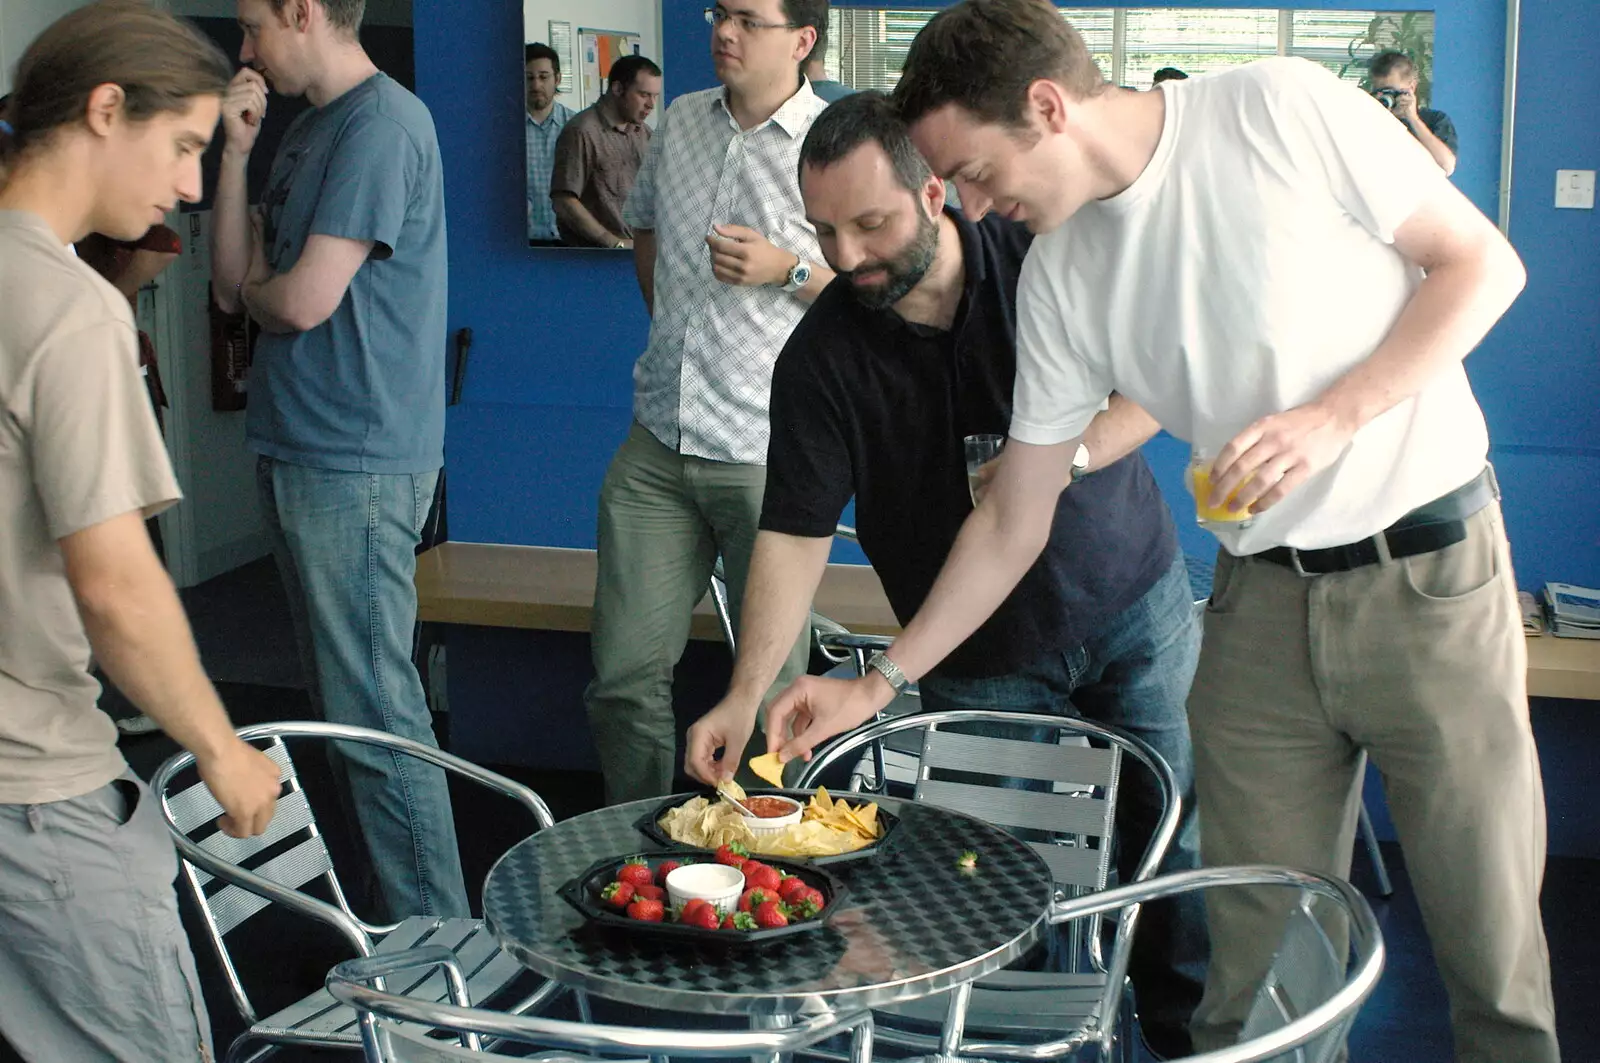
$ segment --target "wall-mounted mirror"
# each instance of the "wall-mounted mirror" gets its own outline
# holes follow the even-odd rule
[[[659,0],[524,0],[524,120],[528,240],[531,246],[621,250],[631,247],[631,233],[622,218],[625,201],[644,158],[663,103],[662,37]]]

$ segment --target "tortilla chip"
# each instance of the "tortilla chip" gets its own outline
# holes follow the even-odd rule
[[[783,788],[783,765],[774,753],[765,753],[751,759],[748,766],[753,773],[776,788]]]

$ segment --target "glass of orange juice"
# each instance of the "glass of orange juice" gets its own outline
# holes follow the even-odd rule
[[[1248,507],[1240,510],[1229,509],[1229,505],[1237,496],[1236,489],[1223,504],[1214,506],[1208,501],[1212,489],[1211,474],[1214,457],[1207,449],[1196,447],[1192,452],[1189,468],[1190,485],[1195,498],[1197,523],[1201,526],[1227,526],[1246,528],[1251,526],[1253,515]]]

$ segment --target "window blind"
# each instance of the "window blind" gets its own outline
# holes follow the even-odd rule
[[[1350,80],[1359,80],[1374,51],[1393,43],[1393,29],[1407,13],[1393,12],[1244,8],[1066,7],[1061,13],[1082,35],[1103,76],[1130,87],[1149,88],[1155,70],[1171,65],[1193,75],[1235,66],[1269,55],[1296,54],[1323,64]],[[898,80],[911,42],[938,10],[889,8],[835,7],[830,10],[830,30],[826,65],[829,76],[859,89],[892,90]],[[1431,42],[1433,31],[1433,13],[1411,12],[1417,35]],[[1377,44],[1351,45],[1366,36],[1375,18],[1379,18]]]

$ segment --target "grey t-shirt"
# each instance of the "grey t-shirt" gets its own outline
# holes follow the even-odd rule
[[[0,320],[0,804],[44,803],[80,796],[108,783],[125,770],[114,724],[96,705],[100,687],[89,673],[90,649],[66,573],[58,540],[132,511],[153,515],[181,497],[139,372],[137,335],[127,299],[72,253],[38,216],[0,210],[0,290],[6,297]]]
[[[447,315],[447,252],[442,167],[434,124],[423,102],[381,72],[331,102],[300,115],[284,136],[263,196],[267,261],[277,273],[293,268],[312,234],[375,242],[373,250],[329,320],[306,332],[259,336],[250,381],[246,437],[257,452],[282,461],[319,468],[374,473],[424,473],[442,466]]]

